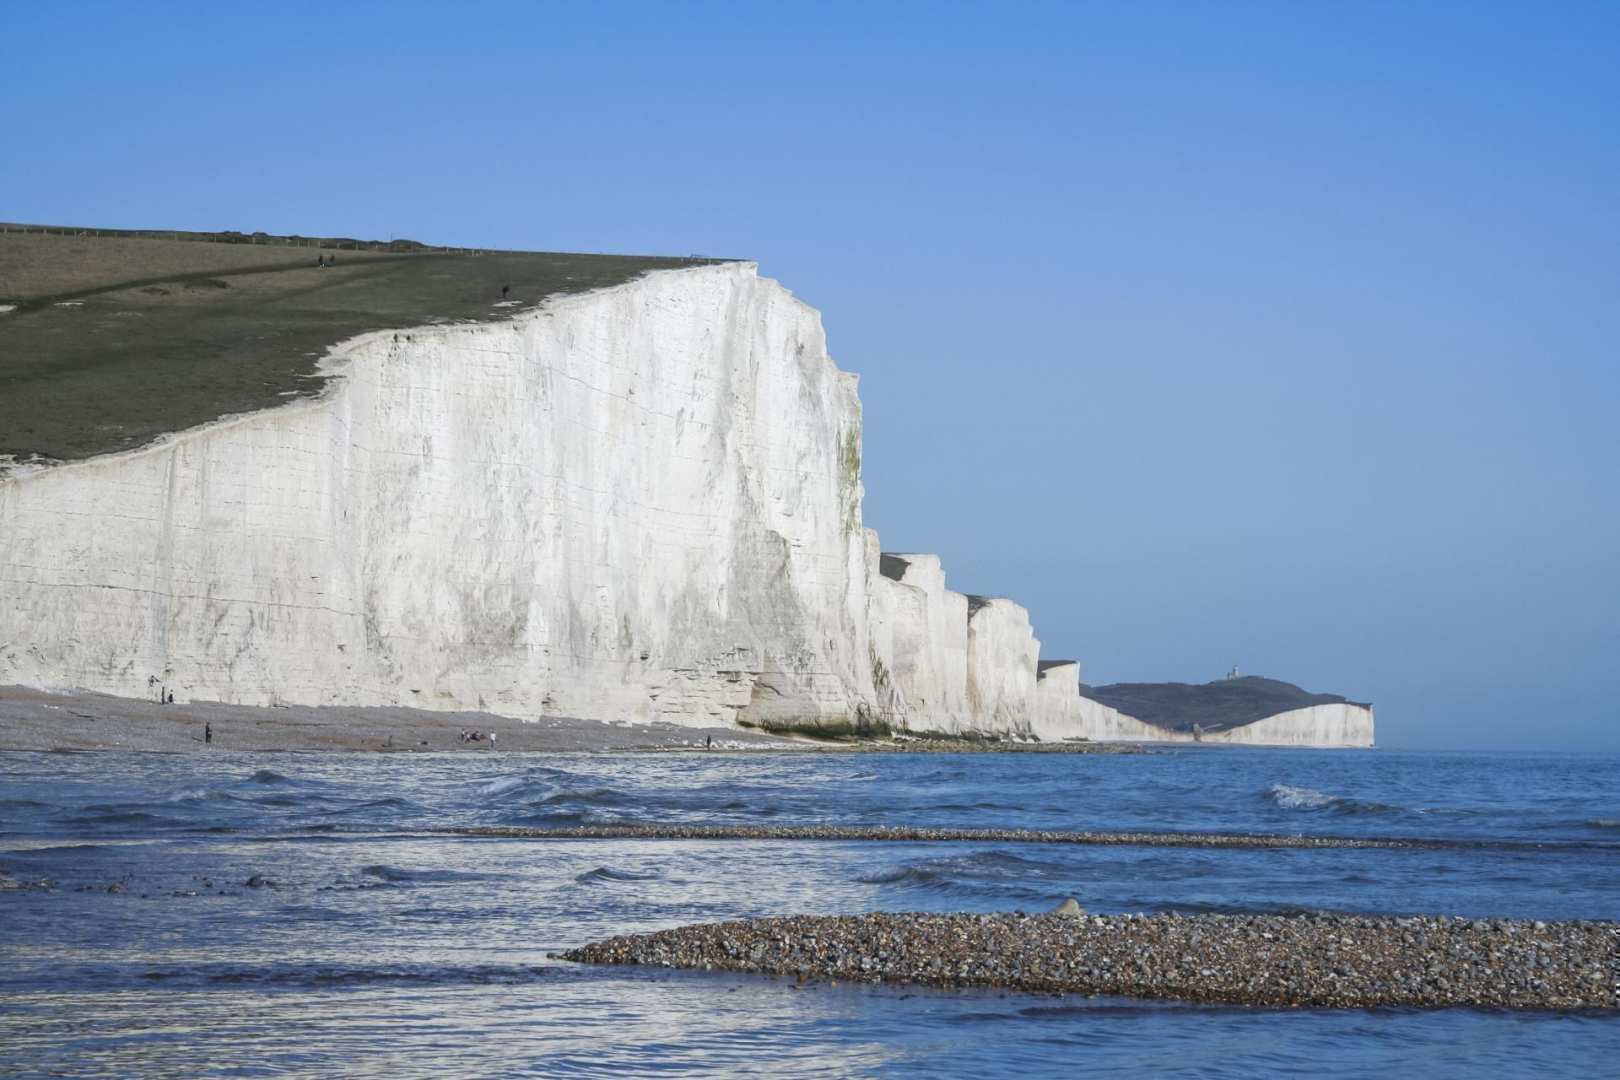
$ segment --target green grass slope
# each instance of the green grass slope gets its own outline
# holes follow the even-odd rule
[[[20,231],[16,225],[0,230],[0,310],[0,349],[0,456],[70,460],[141,446],[163,434],[320,392],[316,365],[330,346],[363,332],[433,323],[507,318],[552,296],[621,284],[650,271],[703,264],[714,259],[447,250],[406,242],[371,244],[349,240],[317,240],[233,234],[139,233],[96,235],[96,230]],[[497,306],[506,285],[515,304]],[[317,267],[322,256],[335,259],[335,266]]]

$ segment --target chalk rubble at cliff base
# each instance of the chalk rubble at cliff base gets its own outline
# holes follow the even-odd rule
[[[1620,968],[1620,924],[1604,922],[1541,922],[1413,917],[1210,915],[1074,915],[877,913],[851,916],[797,916],[700,925],[608,939],[560,955],[569,961],[757,973],[818,980],[925,984],[1283,1007],[1458,1007],[1615,1010]]]

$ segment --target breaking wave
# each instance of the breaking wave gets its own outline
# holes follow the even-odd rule
[[[372,966],[317,965],[261,966],[204,965],[196,968],[147,970],[134,977],[142,983],[212,984],[261,984],[275,986],[305,986],[318,988],[396,984],[456,985],[520,984],[559,976],[557,969],[528,965],[390,965]]]
[[[167,801],[174,803],[216,802],[235,801],[236,797],[227,792],[217,789],[209,789],[200,788],[181,791],[168,797]]]
[[[1338,797],[1313,789],[1282,784],[1273,784],[1267,791],[1268,797],[1279,806],[1285,809],[1315,809],[1329,806],[1338,801]]]
[[[603,866],[577,875],[574,880],[578,883],[583,884],[626,882],[635,882],[657,880],[659,875],[655,874],[640,874],[627,871],[617,870]]]
[[[966,855],[916,861],[858,877],[857,883],[930,891],[951,895],[983,897],[991,896],[1001,900],[1025,900],[1045,902],[1068,895],[1062,882],[1069,876],[1063,866],[1003,852],[983,851]]]
[[[539,805],[575,804],[592,805],[623,805],[634,803],[634,799],[621,792],[611,788],[604,787],[575,791],[566,790],[553,792],[535,802]]]
[[[492,875],[445,870],[411,870],[380,864],[365,866],[361,871],[362,875],[397,884],[435,883],[478,881],[489,879]]]
[[[527,776],[507,776],[501,777],[482,785],[477,789],[479,793],[487,796],[498,797],[533,786],[535,781]]]
[[[259,769],[249,777],[249,782],[257,784],[279,784],[292,782],[290,778],[284,775],[268,769]]]
[[[1342,814],[1402,814],[1412,812],[1405,808],[1382,803],[1357,800],[1305,787],[1277,783],[1270,786],[1263,795],[1281,809],[1305,811],[1324,811]]]

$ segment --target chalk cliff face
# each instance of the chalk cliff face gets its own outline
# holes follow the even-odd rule
[[[968,622],[968,674],[967,695],[970,715],[991,733],[1030,734],[1033,723],[1039,644],[1033,635],[1027,610],[1007,599],[970,596]]]
[[[945,576],[938,556],[922,554],[878,554],[876,533],[871,533],[870,544],[869,613],[874,688],[878,699],[878,716],[892,728],[953,734],[976,729],[968,701],[968,597],[945,588]]]
[[[146,449],[0,482],[0,681],[145,696],[156,678],[186,698],[250,703],[389,704],[709,723],[736,719],[815,723],[870,700],[856,382],[829,361],[819,314],[744,263],[654,274],[618,288],[558,299],[510,322],[367,335],[342,349],[340,376],[318,400],[211,424]]]
[[[162,685],[182,699],[254,704],[376,705],[696,724],[848,727],[1065,739],[1173,739],[1182,737],[1080,696],[1075,663],[1042,664],[1026,609],[949,590],[937,555],[885,554],[861,520],[861,412],[854,379],[829,360],[819,314],[744,262],[658,272],[613,288],[557,298],[507,321],[370,333],[334,349],[321,397],[189,429],[148,448],[0,479],[0,682],[150,698]],[[1365,746],[1372,717],[1301,709],[1211,737],[1209,741]]]

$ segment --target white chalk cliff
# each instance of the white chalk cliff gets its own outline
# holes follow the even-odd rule
[[[653,273],[621,286],[557,298],[505,322],[448,325],[363,335],[334,349],[320,396],[184,431],[146,448],[0,479],[0,682],[148,697],[159,681],[182,699],[256,704],[379,705],[703,724],[842,727],[881,724],[910,731],[999,733],[1048,739],[1145,737],[1105,706],[1079,698],[1077,665],[1037,667],[1039,647],[1023,607],[948,591],[936,556],[880,554],[875,534],[861,526],[861,411],[855,380],[830,361],[819,314],[744,262]],[[1280,716],[1233,731],[1231,741],[1363,745],[1372,741],[1369,711],[1362,742],[1355,723]]]

